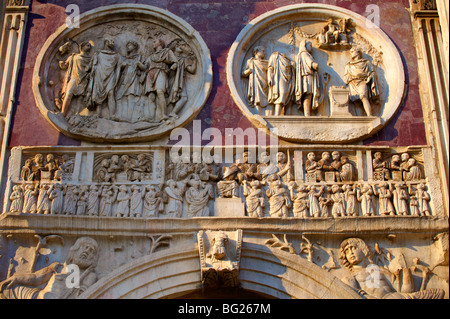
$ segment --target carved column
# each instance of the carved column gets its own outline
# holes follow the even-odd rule
[[[13,111],[17,77],[20,67],[21,55],[23,46],[26,24],[29,8],[29,0],[7,0],[4,18],[2,19],[3,24],[0,48],[0,123],[1,121],[0,130],[1,149],[0,156],[0,186],[3,190],[3,184],[2,177],[4,173],[6,161],[6,150],[8,142],[12,111]]]
[[[445,9],[441,8],[438,13],[436,1],[426,0],[411,0],[411,14],[418,58],[418,66],[421,86],[420,87],[425,121],[428,132],[429,143],[433,148],[435,156],[438,160],[441,182],[441,187],[446,203],[446,213],[448,216],[448,208],[449,158],[448,147],[449,143],[448,110],[448,67],[448,47],[447,40],[443,36],[448,34],[448,18],[446,21]]]

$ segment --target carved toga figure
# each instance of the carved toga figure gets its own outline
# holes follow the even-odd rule
[[[107,104],[110,119],[117,119],[116,114],[116,105],[114,91],[118,81],[120,68],[118,67],[121,59],[120,54],[114,51],[114,39],[104,39],[104,49],[99,51],[93,58],[91,77],[90,84],[89,82],[90,98],[89,102],[91,110],[97,108],[97,114],[101,115],[101,110],[98,106],[102,105],[106,100]]]
[[[311,110],[315,110],[319,107],[321,95],[320,88],[320,80],[318,71],[319,67],[315,61],[311,54],[312,50],[312,45],[310,41],[304,40],[300,43],[299,52],[296,61],[296,71],[295,94],[296,101],[299,106],[303,103],[304,115],[309,117],[311,114]]]
[[[372,64],[366,59],[362,59],[362,53],[358,48],[353,48],[350,50],[351,56],[351,60],[346,64],[344,78],[346,83],[349,87],[350,91],[350,100],[355,101],[360,100],[362,103],[367,116],[372,116],[370,100],[378,97],[380,93],[378,87],[376,79],[376,74],[373,69]]]
[[[269,86],[268,101],[274,105],[274,111],[273,115],[277,116],[281,114],[281,110],[290,103],[294,92],[294,76],[295,78],[293,62],[283,54],[275,51],[269,58],[268,67],[268,84]]]
[[[264,108],[269,104],[268,99],[268,82],[267,75],[268,65],[268,61],[264,59],[265,57],[265,48],[261,46],[258,46],[253,49],[253,57],[248,60],[246,64],[246,68],[241,75],[244,77],[248,77],[248,86],[247,95],[249,102],[251,106],[255,106],[259,114],[262,108]]]
[[[59,65],[61,69],[66,70],[67,69],[62,88],[63,102],[61,111],[65,117],[69,114],[69,107],[74,96],[85,95],[89,81],[89,72],[91,68],[91,58],[89,54],[91,50],[92,46],[90,42],[83,42],[79,44],[79,53],[74,53],[70,55],[66,61],[60,61]],[[82,110],[76,110],[71,113],[75,114]]]
[[[166,47],[165,42],[161,39],[156,39],[153,43],[154,52],[150,56],[146,62],[149,69],[146,79],[145,88],[145,93],[156,93],[156,101],[157,103],[155,116],[157,121],[162,119],[167,118],[166,110],[167,104],[166,97],[169,87],[169,70],[176,70],[178,65],[176,56],[173,51]]]

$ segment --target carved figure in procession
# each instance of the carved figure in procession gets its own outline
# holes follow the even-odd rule
[[[120,120],[133,123],[143,119],[141,97],[143,90],[143,85],[145,78],[145,72],[147,67],[144,63],[144,57],[138,54],[139,44],[135,41],[131,40],[126,43],[126,56],[122,57],[120,64],[120,78],[116,90],[116,95],[117,107],[116,114],[119,119]]]
[[[378,87],[376,74],[370,61],[362,58],[362,51],[359,49],[354,47],[350,50],[351,60],[346,64],[344,77],[345,83],[349,86],[350,92],[350,101],[361,101],[367,116],[372,116],[371,100],[373,102],[380,94]]]
[[[119,190],[116,198],[117,204],[115,216],[118,217],[129,217],[130,213],[130,202],[131,196],[128,187],[125,185],[120,185]]]
[[[10,206],[9,212],[12,213],[21,213],[23,208],[24,202],[24,194],[22,188],[18,185],[14,185],[9,199],[11,203]]]
[[[208,204],[210,200],[214,198],[214,195],[212,185],[201,181],[201,180],[197,174],[193,174],[191,178],[188,183],[189,186],[185,194],[185,198],[187,205],[187,217],[205,217],[209,216],[210,210]]]
[[[295,99],[300,108],[302,104],[305,117],[306,116],[310,116],[312,111],[316,110],[319,106],[323,92],[321,92],[321,85],[318,70],[319,70],[319,66],[312,56],[312,46],[311,42],[307,40],[303,40],[300,44],[299,48],[299,52],[296,59]]]
[[[149,112],[155,114],[155,120],[159,121],[167,118],[167,105],[166,94],[168,94],[169,86],[169,71],[175,71],[178,66],[177,58],[173,51],[168,48],[163,40],[158,38],[158,39],[153,40],[153,48],[154,52],[150,55],[146,62],[148,69],[145,85],[145,90],[143,91],[147,94],[152,94],[156,102],[156,112]]]
[[[115,91],[119,78],[121,55],[114,50],[115,46],[114,38],[106,38],[104,41],[104,48],[96,53],[93,57],[92,62],[92,71],[91,71],[89,87],[87,96],[88,106],[91,110],[96,110],[96,115],[115,120],[119,119],[116,114],[116,102]],[[106,103],[106,107],[102,105]],[[104,112],[107,115],[103,116]]]
[[[112,207],[117,197],[118,193],[119,190],[117,186],[113,185],[107,185],[103,186],[102,191],[100,196],[99,209],[99,216],[103,216],[107,217],[112,216]]]
[[[136,185],[132,185],[131,187],[130,208],[130,217],[141,217],[142,215],[143,203],[143,199],[145,195],[145,189],[143,186],[142,188]]]
[[[269,56],[268,67],[268,74],[267,76],[269,89],[268,98],[269,103],[273,104],[273,112],[271,115],[277,116],[285,114],[285,108],[290,106],[295,88],[295,63],[292,61],[285,55],[276,51]]]
[[[65,200],[64,201],[63,214],[68,215],[76,215],[79,190],[77,185],[65,185],[64,196]]]
[[[49,196],[50,185],[48,184],[41,184],[39,188],[39,193],[37,201],[37,213],[40,214],[49,214],[50,212],[51,206]]]
[[[374,204],[374,193],[373,186],[367,183],[363,183],[357,190],[357,198],[358,200],[361,204],[361,208],[362,216],[376,216],[376,213]]]
[[[342,217],[348,215],[346,214],[345,203],[345,195],[341,190],[341,188],[337,185],[333,185],[331,188],[332,193],[330,197],[331,200],[333,204],[331,214],[332,212],[332,217],[336,218],[337,217]]]
[[[79,191],[78,200],[76,205],[77,205],[76,215],[78,216],[82,216],[86,215],[86,211],[88,203],[89,197],[89,193],[88,186],[84,185],[81,185]]]
[[[248,77],[248,84],[247,95],[250,106],[255,107],[258,113],[261,114],[262,110],[266,108],[269,104],[268,97],[268,89],[269,91],[267,74],[268,70],[268,60],[265,59],[265,48],[262,46],[256,46],[253,50],[253,57],[248,60],[246,64],[246,67],[242,74],[243,77]]]
[[[391,192],[387,183],[385,182],[384,182],[380,184],[378,190],[376,186],[374,186],[374,195],[379,197],[379,202],[378,200],[379,206],[379,214],[380,216],[389,215],[395,215],[395,210],[394,205],[393,205],[391,200],[393,196]]]
[[[142,215],[144,218],[149,217],[158,217],[159,214],[164,211],[164,205],[162,197],[162,191],[161,193],[162,186],[149,185],[144,189],[146,190],[145,195],[143,201],[143,210]]]
[[[165,209],[165,214],[170,218],[181,218],[183,210],[183,197],[185,193],[187,185],[186,186],[187,181],[182,181],[168,180],[164,189],[165,198],[167,203]]]
[[[414,293],[414,280],[410,268],[400,266],[395,273],[391,273],[388,269],[379,266],[374,263],[374,257],[372,252],[366,243],[361,238],[348,238],[341,243],[339,253],[340,263],[350,271],[350,275],[342,279],[343,282],[352,287],[361,295],[368,299],[442,299],[444,296],[444,291],[440,289],[425,289]],[[397,284],[398,288],[396,291],[393,287],[394,280],[400,281]]]
[[[345,202],[346,212],[348,216],[358,216],[357,194],[357,190],[354,185],[344,184],[342,187],[344,192],[344,196]]]
[[[414,196],[417,202],[417,207],[419,217],[420,216],[431,216],[431,211],[430,207],[429,202],[431,199],[430,195],[428,193],[425,188],[426,188],[425,184],[421,183],[417,185],[415,191],[411,185],[410,187],[409,194],[412,196],[410,197]]]
[[[329,205],[330,207],[333,203],[333,202],[330,195],[327,192],[327,187],[324,185],[322,186],[324,190],[321,194],[318,199],[321,213],[320,216],[321,217],[330,217],[329,210]]]
[[[304,185],[298,185],[293,181],[291,181],[288,186],[293,204],[293,213],[294,217],[305,218],[309,216],[308,210],[309,206],[309,195],[307,189]],[[294,191],[296,188],[296,192]]]
[[[59,65],[62,70],[67,70],[64,80],[62,90],[62,94],[63,100],[61,112],[65,116],[78,113],[82,110],[70,110],[72,98],[78,96],[83,96],[86,94],[89,82],[89,74],[92,66],[90,53],[92,48],[92,44],[89,41],[79,43],[79,52],[71,54],[66,61],[60,61]]]
[[[406,189],[405,185],[402,183],[396,183],[393,187],[391,183],[390,185],[390,189],[393,195],[393,202],[397,215],[408,215],[409,211],[408,199],[409,199]]]
[[[99,187],[97,185],[93,184],[94,185],[90,185],[89,190],[87,205],[86,214],[89,216],[98,216],[99,214],[100,196],[102,193],[103,189],[103,185]]]
[[[307,188],[308,192],[309,205],[310,211],[310,216],[313,217],[320,217],[321,215],[321,208],[319,202],[319,198],[325,191],[325,186],[323,185],[320,187],[318,191],[317,190],[316,186],[312,185]]]
[[[186,73],[195,74],[197,69],[197,60],[190,47],[183,41],[179,39],[175,39],[172,43],[168,45],[170,49],[173,43],[176,47],[171,49],[175,54],[177,58],[177,65],[176,72],[172,80],[170,92],[168,99],[168,116],[174,118],[179,118],[178,114],[187,102],[188,98],[186,84]]]
[[[39,194],[39,190],[36,188],[31,184],[28,184],[25,186],[24,197],[23,213],[36,213],[37,205],[37,195]]]
[[[250,182],[246,181],[243,182],[243,194],[246,199],[247,214],[251,217],[264,217],[265,200],[264,196],[264,192],[261,187],[266,183],[258,180],[254,180]]]
[[[266,191],[266,194],[269,199],[269,213],[271,217],[278,217],[285,218],[289,217],[289,210],[292,206],[292,204],[288,190],[283,187],[282,181],[274,176],[269,180],[269,187]]]
[[[49,190],[49,199],[51,202],[51,214],[58,215],[63,213],[64,197],[64,186],[60,183],[55,183],[57,184],[52,184],[52,185]]]

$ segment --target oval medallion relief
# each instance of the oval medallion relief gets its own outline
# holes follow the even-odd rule
[[[185,125],[196,116],[204,104],[210,92],[212,84],[212,65],[209,50],[198,32],[180,18],[164,10],[155,7],[142,5],[113,5],[92,10],[80,16],[80,24],[78,28],[70,28],[66,25],[61,26],[45,43],[39,54],[34,71],[33,80],[33,90],[38,107],[44,116],[62,133],[73,138],[94,142],[136,142],[153,140],[166,135],[174,128]]]
[[[271,131],[282,139],[294,142],[345,143],[366,138],[381,129],[394,114],[402,102],[405,89],[405,73],[400,55],[394,44],[380,28],[365,18],[351,11],[331,5],[315,4],[300,4],[285,7],[271,11],[253,20],[241,31],[230,50],[227,62],[227,79],[233,98],[244,114],[258,127]]]

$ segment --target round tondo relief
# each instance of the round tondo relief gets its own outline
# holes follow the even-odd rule
[[[400,55],[394,44],[380,28],[367,19],[351,11],[331,5],[315,4],[300,4],[285,7],[268,12],[253,20],[241,31],[230,50],[227,62],[227,80],[234,100],[246,117],[257,127],[269,130],[281,138],[292,142],[345,143],[363,139],[379,131],[394,114],[402,102],[405,89],[405,75]]]
[[[64,24],[46,41],[38,57],[33,76],[33,90],[38,107],[47,119],[62,133],[73,138],[94,142],[134,142],[154,140],[168,134],[172,129],[185,125],[196,116],[204,104],[210,92],[212,83],[212,65],[208,48],[198,33],[191,26],[175,15],[155,7],[140,5],[116,5],[94,9],[80,16],[80,25],[76,29]]]

